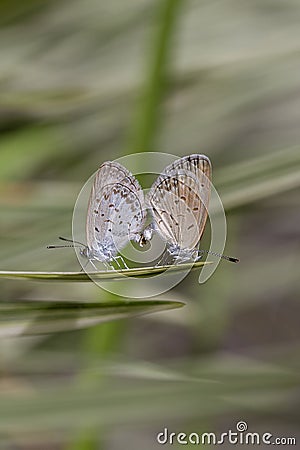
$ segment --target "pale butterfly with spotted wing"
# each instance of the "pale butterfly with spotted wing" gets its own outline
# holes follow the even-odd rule
[[[144,230],[140,243],[143,244],[150,238],[152,230],[156,231],[166,243],[166,255],[171,256],[176,262],[183,262],[198,259],[201,253],[206,252],[236,263],[238,259],[208,251],[198,250],[199,243],[204,230],[208,215],[208,207],[211,189],[211,181],[212,169],[210,160],[206,155],[193,154],[181,158],[166,167],[153,184],[146,198],[146,203],[154,219],[153,223]]]
[[[122,261],[124,267],[127,268],[125,262],[121,256],[117,256],[120,250],[122,250],[130,240],[138,242],[144,227],[147,213],[145,205],[144,194],[140,185],[136,178],[124,167],[120,163],[108,161],[102,164],[96,173],[93,184],[90,196],[87,210],[86,229],[86,236],[87,244],[86,246],[79,242],[75,241],[70,241],[76,244],[83,245],[83,247],[80,251],[81,255],[87,258],[96,270],[97,269],[93,261],[99,261],[105,264],[107,267],[114,268],[110,263],[115,262],[121,268],[118,259]],[[59,237],[63,240],[68,241],[71,240]],[[50,249],[58,246],[49,246]]]

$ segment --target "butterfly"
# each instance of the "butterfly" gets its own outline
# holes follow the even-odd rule
[[[146,231],[150,236],[150,229],[155,230],[166,243],[167,255],[171,256],[176,262],[183,262],[198,259],[202,251],[197,250],[205,227],[208,215],[208,208],[211,190],[212,165],[208,157],[200,154],[193,154],[181,158],[166,167],[153,184],[146,198],[146,203],[151,212],[153,218],[153,222],[144,232],[144,237]],[[218,255],[213,252],[206,252],[216,255],[233,262],[237,262],[236,258],[228,257],[224,255]],[[147,235],[144,239],[146,241]]]
[[[96,173],[90,195],[87,209],[86,226],[86,236],[87,246],[77,241],[70,241],[81,246],[80,254],[87,259],[97,271],[94,261],[99,261],[109,268],[114,268],[111,262],[115,262],[120,269],[119,259],[125,268],[128,268],[122,257],[117,255],[126,245],[130,240],[139,241],[145,222],[147,213],[145,205],[144,193],[137,179],[124,167],[120,163],[108,161],[102,164]],[[71,240],[59,237],[66,242]],[[48,246],[52,248],[56,246]]]

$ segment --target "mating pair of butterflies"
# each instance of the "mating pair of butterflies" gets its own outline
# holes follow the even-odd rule
[[[87,247],[80,252],[91,261],[96,260],[106,263],[116,260],[116,256],[125,245],[131,240],[138,242],[143,245],[151,239],[153,231],[157,231],[166,244],[168,254],[178,261],[185,261],[196,258],[198,245],[206,223],[211,181],[211,164],[209,158],[203,155],[195,154],[179,159],[167,166],[154,183],[146,197],[138,181],[127,169],[117,162],[106,162],[101,165],[96,174],[89,201],[86,226]],[[148,208],[154,221],[145,228]]]
[[[138,181],[127,169],[117,162],[106,162],[102,164],[96,173],[88,205],[86,225],[86,232],[87,246],[81,249],[81,255],[87,258],[96,269],[92,261],[99,261],[112,268],[111,262],[116,262],[119,267],[118,254],[131,239],[143,246],[151,239],[153,231],[157,232],[166,244],[166,254],[177,262],[195,260],[199,255],[198,245],[204,230],[208,214],[208,206],[211,188],[211,163],[206,155],[194,154],[179,159],[166,167],[153,184],[146,197]],[[147,210],[151,212],[152,222],[146,228]],[[237,262],[235,258],[217,255],[230,261]],[[125,261],[121,258],[125,268]]]

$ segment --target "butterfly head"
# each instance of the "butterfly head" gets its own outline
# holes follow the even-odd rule
[[[92,256],[91,253],[90,249],[86,246],[85,246],[81,248],[80,249],[80,255],[88,259],[92,259],[91,256]]]
[[[101,243],[97,243],[97,247],[94,247],[90,248],[87,246],[85,246],[80,249],[80,253],[81,255],[89,260],[96,260],[102,262],[108,262],[114,259],[118,252],[118,250],[115,245],[113,241],[108,240]]]
[[[169,244],[167,249],[169,253],[174,259],[175,261],[180,262],[186,262],[195,261],[198,257],[198,251],[197,249],[181,248],[179,245],[175,244]]]

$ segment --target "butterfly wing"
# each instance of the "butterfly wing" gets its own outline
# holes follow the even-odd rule
[[[147,197],[147,203],[151,210],[156,223],[156,227],[162,238],[171,245],[178,246],[182,249],[192,249],[196,247],[203,233],[207,218],[207,211],[210,193],[211,175],[211,165],[210,161],[206,156],[196,154],[181,158],[165,168],[163,172],[157,179],[152,186]]]
[[[96,253],[101,249],[114,256],[132,239],[138,239],[146,218],[146,213],[144,201],[144,195],[141,187],[135,177],[125,168],[118,163],[114,162],[106,162],[101,165],[96,174],[93,185],[89,201],[86,226],[87,240],[88,247]]]

